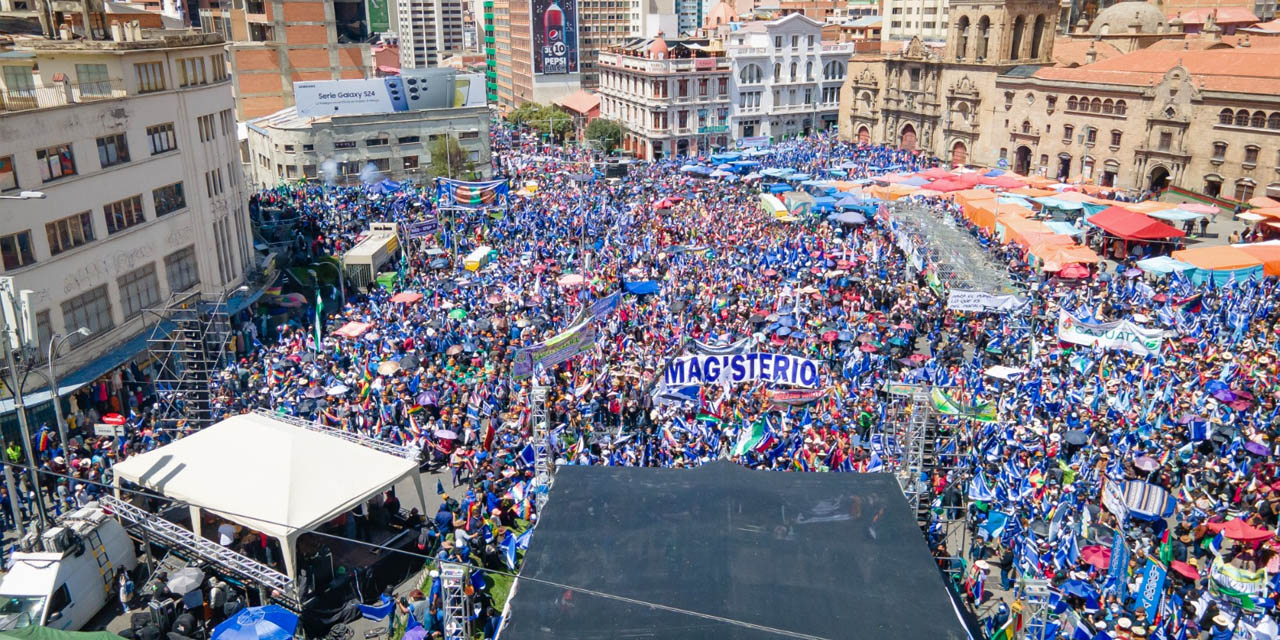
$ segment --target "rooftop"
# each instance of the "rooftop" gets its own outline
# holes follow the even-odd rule
[[[75,39],[71,40],[51,39],[40,37],[19,37],[14,39],[14,50],[40,52],[98,52],[114,52],[136,50],[148,50],[180,48],[222,44],[224,40],[220,34],[192,31],[142,30],[140,39],[100,40]]]
[[[1053,59],[1056,66],[1067,67],[1077,67],[1088,63],[1088,52],[1091,46],[1094,48],[1095,62],[1112,58],[1123,54],[1123,51],[1110,42],[1103,40],[1064,37],[1055,39],[1053,47]]]
[[[1189,9],[1175,15],[1181,19],[1183,24],[1190,25],[1204,24],[1208,20],[1210,15],[1214,15],[1214,21],[1218,24],[1252,24],[1257,23],[1259,19],[1252,11],[1245,7],[1222,6],[1224,7]]]
[[[1170,69],[1180,66],[1187,70],[1193,83],[1203,90],[1255,94],[1280,95],[1280,50],[1273,48],[1250,48],[1199,50],[1178,50],[1144,49],[1074,68],[1054,67],[1041,68],[1034,77],[1042,79],[1143,87],[1156,85]]]

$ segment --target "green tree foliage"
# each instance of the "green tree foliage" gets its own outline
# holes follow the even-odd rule
[[[621,143],[624,130],[622,124],[616,121],[602,118],[597,118],[588,124],[585,134],[587,139],[598,141],[604,153],[608,154],[618,147]]]
[[[473,179],[475,172],[475,166],[456,138],[452,134],[443,136],[435,136],[430,143],[430,149],[431,159],[430,170],[433,176],[457,179]]]

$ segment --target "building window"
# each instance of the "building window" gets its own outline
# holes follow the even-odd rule
[[[1092,144],[1096,143],[1097,131],[1096,127],[1087,127],[1086,132],[1086,141],[1088,144]]]
[[[1280,113],[1273,113],[1268,116],[1267,127],[1269,129],[1276,130],[1280,130]]]
[[[37,150],[37,159],[40,165],[42,181],[46,183],[67,176],[76,175],[76,170],[73,152],[70,144],[65,144]]]
[[[1159,140],[1159,150],[1166,151],[1172,147],[1172,133],[1165,131],[1160,133]]]
[[[385,137],[378,137],[380,138],[365,139],[366,146],[371,147],[385,146],[389,144],[389,138]]]
[[[199,137],[201,143],[212,141],[216,138],[216,131],[214,121],[214,114],[208,114],[197,118]]]
[[[148,137],[151,155],[155,155],[176,149],[176,140],[173,123],[163,124],[147,127],[146,132]]]
[[[162,62],[150,62],[148,63],[136,63],[134,66],[138,84],[138,89],[139,93],[148,93],[166,90],[166,84],[164,74],[164,66]]]
[[[85,339],[76,332],[81,327],[89,329],[92,335],[97,336],[109,332],[114,326],[107,286],[103,284],[62,303],[62,309],[65,329],[70,336],[73,346]]]
[[[415,135],[413,136],[404,136],[397,139],[397,144],[415,144],[420,142],[420,136]]]
[[[1126,114],[1126,104],[1124,100],[1116,100],[1114,107],[1114,112],[1116,115],[1123,116]]]
[[[206,69],[204,57],[192,57],[178,60],[179,86],[184,87],[208,84],[208,78],[206,74]]]
[[[795,49],[799,47],[799,35],[791,35],[791,49]]]
[[[1069,144],[1071,140],[1074,129],[1073,125],[1064,125],[1063,130],[1063,141]]]
[[[780,50],[783,46],[783,40],[782,36],[775,36],[775,48]]]
[[[126,321],[141,314],[147,308],[155,306],[160,298],[159,287],[155,264],[151,263],[127,273],[117,279],[118,288],[124,317]]]
[[[137,195],[105,205],[104,214],[109,234],[112,234],[139,224],[145,221],[141,195]]]
[[[357,142],[353,141],[338,141],[334,143],[334,149],[345,149],[354,148],[357,146]]]
[[[18,184],[13,156],[6,156],[0,157],[0,192],[13,190],[18,188]]]
[[[1215,142],[1213,145],[1213,154],[1212,159],[1220,161],[1225,159],[1227,148],[1227,144],[1224,142]]]
[[[402,168],[405,170],[416,170],[419,166],[419,158],[415,155],[402,156]]]
[[[227,109],[219,112],[219,117],[221,125],[222,134],[226,137],[231,137],[235,131],[236,125],[233,110],[231,109]]]
[[[1117,147],[1121,145],[1122,132],[1118,131],[1111,131],[1111,146]]]
[[[101,97],[111,96],[111,85],[108,75],[108,67],[104,64],[76,64],[75,69],[80,96]]]
[[[377,172],[389,172],[390,162],[390,158],[375,158],[370,161]]]
[[[207,196],[211,198],[222,194],[224,190],[221,168],[218,168],[205,172]],[[356,161],[348,164],[359,165]],[[358,168],[355,173],[359,172]]]
[[[130,158],[125,134],[121,133],[97,138],[97,145],[100,162],[100,166],[104,168],[129,162]]]
[[[1219,116],[1219,124],[1224,125],[1232,125],[1234,118],[1234,112],[1230,109],[1221,109]]]
[[[1250,122],[1250,126],[1254,128],[1265,128],[1266,124],[1266,115],[1260,111],[1256,111],[1252,116]]]
[[[87,244],[95,239],[93,233],[91,222],[91,214],[88,210],[50,223],[46,224],[46,232],[51,255],[57,255],[65,251]]]
[[[1252,198],[1254,191],[1254,185],[1252,181],[1245,180],[1241,180],[1236,182],[1234,197],[1235,200],[1243,202]]]
[[[171,292],[179,292],[187,290],[199,282],[198,266],[194,246],[189,246],[166,256],[165,261],[166,276]]]
[[[1073,111],[1078,109],[1078,102],[1076,96],[1070,96],[1067,102],[1067,109]]]
[[[224,54],[216,54],[210,57],[210,61],[212,69],[212,76],[213,82],[220,82],[226,80],[228,76]]]
[[[1253,146],[1249,146],[1245,148],[1245,153],[1244,164],[1249,165],[1256,165],[1257,163],[1259,152],[1259,147]]]
[[[303,178],[311,179],[315,179],[318,175],[317,170],[317,166],[313,164],[303,165]]]
[[[185,196],[182,182],[177,182],[166,186],[163,186],[153,190],[153,196],[155,215],[159,217],[186,207]]]
[[[1236,113],[1234,122],[1235,126],[1244,127],[1248,127],[1250,118],[1248,111],[1242,109]]]
[[[2,257],[5,270],[17,269],[34,263],[35,261],[30,231],[26,231],[0,236],[0,257]]]

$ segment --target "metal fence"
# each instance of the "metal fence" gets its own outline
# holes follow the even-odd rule
[[[64,83],[40,87],[20,88],[0,88],[0,112],[14,112],[92,102],[109,99],[126,97],[127,93],[121,81],[102,81],[79,84]]]

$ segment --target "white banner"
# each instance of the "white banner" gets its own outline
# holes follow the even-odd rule
[[[1162,330],[1145,328],[1126,320],[1103,323],[1091,323],[1079,319],[1064,310],[1060,313],[1057,331],[1058,338],[1062,341],[1082,345],[1091,346],[1096,344],[1109,349],[1125,350],[1140,355],[1151,355],[1159,352],[1164,334]]]
[[[997,295],[979,291],[949,290],[947,305],[948,310],[972,312],[1010,312],[1019,309],[1027,304],[1028,300],[1012,295]]]
[[[735,354],[687,356],[675,359],[664,372],[664,382],[671,387],[722,383],[726,384],[755,381],[781,383],[808,388],[818,387],[820,380],[820,362],[795,356],[752,352]]]

